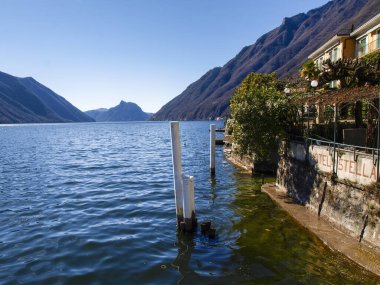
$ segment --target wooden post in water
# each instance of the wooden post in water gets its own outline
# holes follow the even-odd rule
[[[215,142],[216,136],[215,132],[216,130],[216,126],[215,124],[211,124],[210,127],[210,172],[211,176],[214,176],[215,174]]]
[[[195,211],[194,190],[194,177],[192,176],[183,175],[183,211],[185,226],[185,231],[190,232],[194,230],[196,222],[195,221],[196,217],[195,216]]]
[[[181,222],[183,221],[183,194],[182,175],[181,152],[180,139],[179,122],[174,120],[171,124],[171,132],[172,154],[173,167],[174,183],[174,190],[176,206],[177,223],[179,228]]]

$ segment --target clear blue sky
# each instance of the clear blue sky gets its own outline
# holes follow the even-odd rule
[[[260,36],[281,24],[283,18],[318,7],[328,2],[327,0],[144,0],[0,0],[0,71],[22,77],[31,76],[64,97],[82,110],[114,106],[121,100],[135,102],[148,112],[156,112],[164,104],[182,92],[186,87],[213,67],[223,65],[237,54],[243,47],[254,43]]]

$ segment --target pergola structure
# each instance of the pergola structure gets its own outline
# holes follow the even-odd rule
[[[353,103],[357,101],[364,100],[370,100],[377,99],[380,95],[380,85],[372,86],[365,86],[340,89],[327,91],[327,92],[319,94],[317,93],[314,95],[311,94],[305,97],[299,98],[296,99],[296,102],[301,104],[318,105],[330,105],[346,103]]]

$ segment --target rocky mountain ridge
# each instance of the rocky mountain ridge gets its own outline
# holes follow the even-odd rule
[[[144,121],[148,120],[152,115],[144,112],[143,112],[141,108],[136,104],[131,102],[126,102],[122,100],[118,105],[112,108],[108,109],[103,108],[94,110],[90,110],[85,112],[88,116],[92,117],[95,121],[100,122],[106,122],[129,121]]]
[[[31,77],[21,78],[10,75],[6,73],[0,72],[0,124],[21,123],[47,123],[70,122],[91,122],[94,120],[82,112],[61,96],[57,94]]]
[[[357,27],[380,12],[380,5],[379,0],[333,0],[318,8],[284,19],[281,25],[261,37],[252,45],[244,47],[237,55],[223,66],[211,69],[198,80],[191,84],[179,95],[166,104],[153,116],[153,120],[184,120],[207,119],[228,115],[229,111],[229,102],[234,90],[250,72],[270,73],[275,72],[282,77],[296,74],[301,65],[307,60],[307,56],[340,31],[349,29],[353,26]]]

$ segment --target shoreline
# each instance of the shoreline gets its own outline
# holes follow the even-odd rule
[[[265,193],[278,205],[302,226],[315,235],[325,244],[334,251],[337,251],[344,255],[357,264],[380,277],[380,251],[364,243],[359,243],[356,239],[341,231],[335,228],[332,224],[321,218],[319,218],[305,207],[299,204],[287,195],[285,191],[282,190],[273,183],[267,183],[262,186],[261,190]]]
[[[332,250],[341,253],[349,259],[367,270],[380,277],[380,250],[370,246],[363,242],[359,243],[355,238],[339,230],[330,223],[322,218],[320,218],[310,211],[304,206],[296,202],[295,200],[288,196],[286,192],[278,187],[275,183],[268,183],[261,186],[261,191],[265,193],[279,206],[285,211],[299,224],[319,239]],[[224,152],[226,160],[242,170],[241,171],[245,173],[250,173],[249,167],[245,165],[240,161],[235,160],[230,154],[230,150],[225,148]]]

